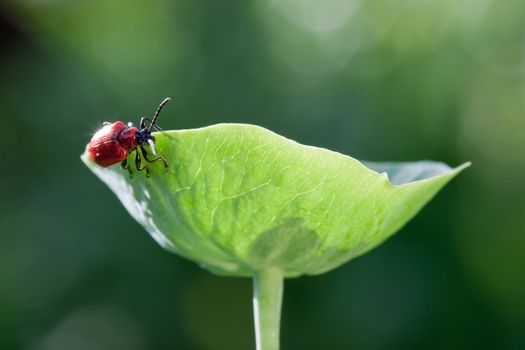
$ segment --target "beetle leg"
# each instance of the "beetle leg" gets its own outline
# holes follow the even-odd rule
[[[146,149],[142,146],[140,146],[142,153],[146,162],[151,163],[158,161],[162,161],[164,165],[165,170],[167,170],[169,167],[167,160],[162,156],[158,156],[152,159],[149,158],[149,155]]]
[[[128,163],[127,158],[125,158],[121,163],[121,168],[129,171],[129,177],[132,178],[133,176],[133,174],[131,168]]]
[[[141,120],[140,127],[141,129],[145,128],[145,125],[146,121],[150,122],[151,124],[151,120],[147,117],[142,117]],[[159,131],[163,131],[157,124],[153,124],[153,126],[152,127]]]
[[[144,129],[145,127],[146,120],[148,120],[148,118],[146,117],[142,117],[140,121],[140,129]]]
[[[137,170],[140,171],[145,170],[146,172],[146,177],[149,177],[149,169],[147,164],[146,163],[143,167],[142,164],[142,159],[140,155],[140,153],[138,149],[135,149],[135,154],[136,152],[135,159],[135,165]]]

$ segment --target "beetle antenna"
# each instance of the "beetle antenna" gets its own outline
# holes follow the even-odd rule
[[[148,129],[151,133],[152,128],[155,124],[156,120],[162,109],[171,99],[168,97],[161,102],[154,115],[152,119],[152,121]]]

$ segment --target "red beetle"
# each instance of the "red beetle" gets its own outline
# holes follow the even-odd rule
[[[105,122],[103,127],[95,133],[90,142],[88,148],[89,155],[94,162],[100,166],[104,167],[108,167],[120,162],[123,169],[127,169],[131,177],[132,172],[127,161],[128,154],[135,151],[135,164],[138,171],[146,170],[146,176],[149,176],[148,164],[142,165],[141,161],[142,156],[146,162],[151,163],[158,161],[162,161],[167,170],[168,164],[165,158],[161,156],[150,158],[148,153],[144,146],[149,144],[154,155],[156,155],[155,142],[155,138],[151,134],[152,128],[162,131],[156,124],[156,121],[160,112],[166,103],[170,101],[170,98],[166,98],[160,104],[151,120],[146,117],[142,117],[140,123],[140,129],[136,127],[131,123],[125,124],[121,121],[113,123]],[[149,128],[145,126],[146,121],[150,122]]]

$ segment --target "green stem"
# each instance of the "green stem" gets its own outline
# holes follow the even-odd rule
[[[274,268],[263,269],[253,274],[253,281],[254,295],[253,300],[254,316],[256,336],[256,346],[257,350],[279,350],[279,340],[280,320],[283,291],[283,274],[281,270]]]

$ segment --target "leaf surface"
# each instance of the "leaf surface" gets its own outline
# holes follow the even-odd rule
[[[84,162],[117,196],[128,211],[152,236],[164,248],[195,261],[212,272],[228,275],[249,276],[255,271],[270,268],[279,268],[287,278],[305,274],[318,274],[332,269],[372,249],[397,231],[411,218],[450,180],[469,164],[453,169],[444,164],[426,161],[409,163],[362,163],[348,156],[320,148],[302,145],[258,126],[238,124],[220,124],[204,128],[156,133],[158,153],[167,158],[170,168],[165,172],[161,163],[150,164],[151,176],[147,179],[144,173],[135,171],[132,179],[118,166],[102,168],[93,163],[86,152],[81,156]],[[133,165],[132,154],[128,162]]]

